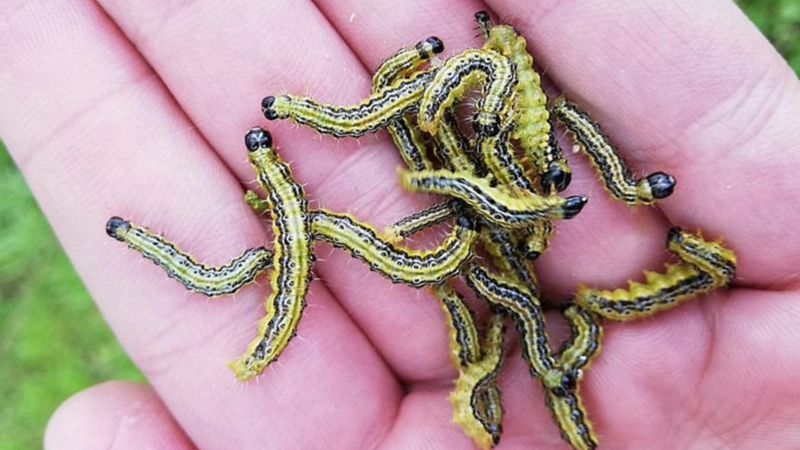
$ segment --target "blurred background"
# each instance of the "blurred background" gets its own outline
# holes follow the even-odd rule
[[[121,350],[60,247],[19,172],[0,141],[0,450],[41,449],[43,432],[49,417],[58,405],[71,395],[89,386],[111,379],[143,380],[141,375]],[[800,74],[800,0],[741,0],[737,2],[793,67],[796,73]]]

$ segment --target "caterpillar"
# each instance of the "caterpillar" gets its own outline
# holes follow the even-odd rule
[[[510,313],[515,322],[518,333],[522,341],[522,349],[523,357],[527,361],[531,375],[536,378],[540,378],[554,369],[556,363],[547,340],[544,317],[539,301],[528,288],[502,275],[491,274],[475,263],[469,263],[465,268],[463,275],[467,284],[478,296],[489,303]]]
[[[451,233],[439,247],[425,251],[415,250],[393,245],[380,239],[376,230],[369,225],[360,223],[351,216],[320,210],[311,213],[311,227],[315,239],[325,241],[337,247],[347,250],[351,255],[368,263],[371,269],[381,273],[396,283],[404,283],[414,287],[419,287],[430,284],[438,284],[458,273],[462,265],[473,256],[472,246],[478,236],[479,230],[478,224],[464,216],[459,216]]]
[[[373,75],[373,90],[375,91],[384,89],[394,83],[398,77],[405,77],[422,63],[428,60],[435,55],[444,52],[444,44],[437,36],[431,36],[426,39],[417,43],[412,47],[403,48],[394,54],[383,60]]]
[[[492,314],[483,346],[479,343],[473,315],[458,292],[447,284],[434,287],[434,293],[439,299],[446,316],[449,329],[451,357],[459,373],[455,388],[451,393],[449,398],[454,408],[453,422],[457,423],[481,448],[487,449],[498,443],[502,432],[503,409],[500,403],[500,391],[495,382],[504,358],[503,346],[505,327],[502,313]]]
[[[500,132],[493,136],[484,136],[478,135],[476,144],[485,163],[489,171],[500,184],[510,187],[515,192],[522,191],[535,192],[527,176],[514,155],[513,150],[509,145],[509,133],[514,129],[515,121],[510,121],[501,127]]]
[[[447,282],[439,285],[432,286],[432,292],[439,301],[446,318],[449,332],[449,343],[451,359],[455,368],[459,370],[466,365],[478,362],[481,357],[481,350],[477,328],[475,324],[474,314],[465,303],[463,297],[451,286]]]
[[[458,119],[453,108],[448,108],[444,113],[437,130],[435,145],[434,147],[436,155],[443,167],[453,171],[465,171],[485,175],[487,171],[481,159],[480,160],[472,149],[468,140],[459,129],[458,124]]]
[[[373,94],[377,94],[383,91],[399,77],[407,76],[409,72],[444,50],[444,46],[441,40],[434,35],[425,40],[418,42],[415,46],[402,49],[382,62],[373,76]],[[408,114],[404,114],[387,124],[387,130],[400,153],[403,160],[411,170],[428,170],[434,167],[426,155],[426,149],[419,131]]]
[[[452,172],[443,170],[417,172],[401,171],[401,183],[407,190],[441,194],[457,198],[465,202],[486,220],[505,228],[523,228],[530,225],[533,221],[543,218],[562,219],[570,219],[580,212],[587,200],[585,196],[573,196],[565,198],[554,196],[543,197],[527,191],[519,192],[514,196],[499,187],[492,187],[488,181],[464,172]]]
[[[598,440],[585,411],[580,394],[580,382],[583,376],[583,369],[587,367],[599,350],[602,337],[602,328],[599,317],[593,313],[583,309],[572,303],[564,305],[563,314],[570,327],[570,337],[562,345],[557,358],[556,367],[540,378],[545,391],[545,403],[550,410],[559,428],[562,438],[571,444],[574,449],[590,450],[596,448]]]
[[[422,230],[442,222],[454,216],[459,208],[460,200],[450,200],[432,205],[416,213],[410,215],[388,226],[380,233],[388,242],[395,242],[408,237]]]
[[[266,366],[277,358],[294,335],[305,304],[305,296],[311,280],[311,268],[314,258],[311,252],[311,237],[308,218],[308,207],[302,187],[293,180],[289,166],[279,157],[273,147],[271,134],[259,127],[254,127],[244,136],[249,155],[249,159],[256,173],[258,182],[267,193],[266,200],[273,212],[272,228],[274,235],[274,267],[270,276],[271,292],[265,303],[266,315],[259,323],[259,336],[251,342],[246,353],[240,358],[229,364],[239,380],[248,380],[261,373]]]
[[[597,446],[598,440],[591,424],[586,417],[585,408],[579,393],[579,388],[574,372],[566,372],[554,371],[542,379],[545,392],[545,404],[551,412],[560,430],[562,438],[566,441],[576,450],[594,450]]]
[[[513,27],[506,25],[493,25],[488,12],[480,11],[474,15],[485,41],[484,49],[496,51],[509,58],[515,66],[518,79],[518,83],[515,90],[515,100],[518,113],[512,137],[518,141],[528,161],[532,164],[539,178],[543,192],[550,193],[553,188],[560,193],[571,183],[571,171],[557,142],[547,106],[547,98],[541,86],[541,78],[533,68],[533,58],[527,50],[527,42]]]
[[[369,264],[371,268],[397,282],[401,282],[417,287],[428,284],[435,284],[454,275],[458,267],[472,256],[471,248],[479,235],[480,225],[465,217],[458,220],[449,237],[437,247],[425,251],[411,250],[401,246],[395,245],[397,241],[417,231],[449,218],[458,213],[461,207],[457,200],[451,200],[422,211],[419,215],[409,216],[389,227],[383,233],[378,233],[369,225],[358,221],[349,215],[334,213],[323,209],[309,211],[312,239],[323,240],[345,249],[355,256]],[[263,212],[267,210],[262,199],[253,191],[248,191],[245,195],[245,199],[256,211]]]
[[[533,295],[538,295],[538,283],[535,276],[530,267],[523,258],[523,254],[518,251],[521,245],[516,235],[498,226],[488,226],[483,229],[481,236],[484,248],[497,269],[502,273],[515,278],[524,286],[531,290]]]
[[[476,133],[488,136],[493,136],[499,133],[502,124],[508,117],[514,87],[517,82],[516,73],[512,64],[508,59],[498,54],[475,49],[469,49],[450,58],[441,67],[425,90],[419,106],[418,125],[422,130],[435,135],[439,124],[445,112],[457,99],[462,97],[467,88],[480,77],[486,80],[473,117],[473,128]]]
[[[683,260],[679,263],[668,265],[665,273],[645,272],[645,283],[629,282],[629,289],[618,289],[613,291],[592,289],[582,285],[578,287],[575,298],[577,304],[603,317],[616,320],[625,320],[647,316],[656,312],[670,308],[681,302],[730,283],[735,273],[736,257],[732,251],[715,242],[709,242],[678,228],[672,228],[667,235],[667,248]]]
[[[558,119],[567,129],[582,149],[589,157],[592,163],[599,173],[606,189],[613,198],[632,205],[641,204],[650,204],[660,199],[666,198],[673,193],[677,181],[674,177],[663,172],[655,172],[639,180],[633,179],[625,163],[600,129],[599,125],[590,118],[588,114],[562,96],[555,99],[551,107],[552,111]]]
[[[450,396],[450,400],[454,406],[454,416],[453,421],[461,426],[465,433],[473,439],[480,448],[487,449],[499,443],[502,432],[502,419],[504,413],[500,399],[500,391],[496,383],[499,372],[504,360],[504,353],[503,348],[505,332],[504,315],[500,313],[496,313],[491,316],[482,350],[482,357],[479,361],[469,364],[461,369],[456,383],[456,387]]]
[[[414,73],[408,78],[401,79],[394,84],[370,96],[359,104],[352,106],[335,106],[319,103],[307,97],[300,97],[287,94],[265,97],[262,101],[262,113],[269,120],[285,119],[289,118],[300,124],[311,126],[319,132],[337,137],[358,137],[368,133],[375,132],[403,114],[416,108],[425,88],[431,81],[436,71],[431,69]]]
[[[598,315],[571,302],[564,305],[563,310],[563,315],[570,327],[570,336],[562,345],[557,355],[557,364],[563,371],[579,371],[588,366],[593,358],[600,350],[603,333],[603,329]]]
[[[195,262],[193,258],[159,236],[114,216],[105,224],[108,235],[124,242],[164,269],[170,277],[177,279],[189,289],[209,295],[220,295],[234,292],[272,265],[270,282],[272,289],[265,303],[266,315],[259,323],[259,336],[250,343],[245,354],[230,364],[237,378],[244,381],[254,377],[279,356],[294,335],[305,304],[305,297],[311,278],[311,268],[314,258],[310,251],[311,239],[308,224],[307,202],[301,186],[293,180],[289,166],[279,158],[273,147],[271,134],[256,126],[244,136],[250,161],[257,174],[257,180],[269,196],[262,201],[273,211],[274,250],[270,251],[263,248],[250,249],[227,265],[217,268],[210,268]]]
[[[274,253],[262,247],[249,249],[227,264],[216,267],[210,267],[197,262],[189,255],[182,251],[174,244],[144,228],[118,217],[111,217],[106,224],[106,231],[108,235],[126,244],[166,271],[168,276],[178,281],[190,290],[211,297],[232,294],[254,280],[257,275],[273,265]]]

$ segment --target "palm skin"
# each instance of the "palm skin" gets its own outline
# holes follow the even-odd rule
[[[661,169],[677,176],[678,190],[657,208],[632,209],[608,200],[586,162],[571,156],[575,177],[568,192],[588,194],[590,203],[576,220],[560,224],[552,246],[536,267],[545,292],[554,300],[567,298],[577,282],[613,288],[668,260],[662,244],[670,225],[703,230],[707,237],[724,236],[741,261],[734,286],[643,321],[607,324],[604,348],[583,381],[584,401],[604,448],[797,448],[800,444],[800,338],[793,328],[800,318],[797,290],[800,238],[793,225],[800,217],[796,116],[800,106],[798,79],[732,4],[712,0],[690,5],[683,1],[609,2],[366,2],[321,0],[317,2],[185,3],[13,1],[0,10],[4,48],[0,55],[0,132],[120,342],[147,376],[151,387],[112,382],[77,395],[57,412],[47,432],[47,449],[92,448],[113,444],[120,448],[471,448],[471,443],[450,420],[451,406],[445,400],[455,374],[448,357],[446,330],[438,304],[428,292],[392,285],[343,253],[318,244],[316,274],[298,335],[278,361],[251,383],[235,383],[225,366],[252,337],[268,286],[250,285],[233,298],[210,301],[188,294],[156,268],[104,236],[105,219],[119,214],[163,232],[202,261],[220,264],[246,248],[270,242],[267,228],[242,200],[243,185],[253,187],[241,135],[255,123],[269,128],[314,203],[382,226],[418,209],[426,199],[401,192],[393,180],[399,160],[384,135],[337,141],[285,123],[265,123],[258,107],[261,97],[287,90],[334,103],[353,103],[369,92],[369,74],[387,54],[432,34],[441,37],[449,54],[479,44],[471,14],[485,8],[517,27],[527,38],[538,64],[563,92],[590,111],[641,174]],[[500,448],[566,448],[544,406],[541,387],[528,376],[515,345],[500,381],[507,413]]]

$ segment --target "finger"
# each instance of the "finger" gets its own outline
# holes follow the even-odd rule
[[[106,383],[92,387],[73,396],[60,406],[50,420],[45,435],[45,448],[49,450],[59,450],[112,448],[122,450],[131,450],[144,448],[179,450],[196,448],[184,433],[154,391],[150,387],[132,383],[119,381]]]
[[[224,362],[236,358],[254,336],[268,288],[262,285],[248,287],[234,298],[212,301],[186,293],[183,287],[167,279],[162,271],[105,235],[104,224],[111,215],[124,215],[163,231],[202,260],[219,264],[246,249],[269,241],[262,225],[241,199],[242,189],[179,109],[157,77],[102,12],[91,2],[20,2],[3,11],[3,40],[10,43],[1,63],[10,70],[0,81],[5,100],[0,107],[0,131],[75,265],[116,334],[193,441],[202,447],[258,447],[266,433],[277,445],[292,446],[313,437],[330,422],[320,411],[309,413],[323,396],[331,401],[344,425],[329,435],[346,447],[355,448],[385,426],[399,398],[399,386],[370,345],[321,284],[315,282],[308,297],[309,307],[296,337],[279,362],[269,368],[270,383],[235,384]],[[344,401],[365,394],[361,402]],[[241,135],[237,148],[245,155]]]
[[[679,181],[676,193],[659,205],[673,224],[706,230],[710,236],[725,236],[740,255],[739,279],[746,284],[773,288],[797,281],[792,278],[800,253],[800,236],[792,231],[800,213],[796,197],[789,194],[798,190],[800,183],[793,174],[800,165],[796,150],[800,139],[800,130],[792,125],[800,104],[800,88],[796,76],[733,2],[708,0],[699,3],[647,1],[610,9],[606,2],[573,3],[501,1],[488,2],[502,15],[507,16],[527,35],[541,66],[566,94],[590,110],[635,168],[646,174],[653,170],[671,171]],[[773,249],[766,258],[763,248]]]
[[[286,92],[306,94],[325,102],[352,105],[370,92],[370,74],[316,8],[309,2],[242,3],[221,5],[207,0],[184,8],[173,8],[165,4],[152,5],[100,2],[148,60],[209,143],[219,151],[221,157],[243,181],[253,179],[239,151],[240,134],[255,123],[264,123],[259,104],[263,96]],[[341,251],[317,244],[315,270],[401,378],[424,379],[452,372],[446,351],[430,352],[431,342],[444,351],[448,342],[439,305],[427,292],[392,285]],[[312,205],[354,214],[357,219],[375,223],[379,228],[421,207],[422,199],[402,193],[396,181],[396,168],[401,161],[383,134],[355,139],[336,140],[284,122],[268,123],[282,156],[291,163],[296,178],[304,185]]]

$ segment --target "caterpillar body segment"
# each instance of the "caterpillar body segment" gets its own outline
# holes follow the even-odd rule
[[[502,313],[496,313],[491,317],[481,353],[481,359],[461,366],[454,390],[449,397],[454,407],[453,422],[459,424],[467,435],[471,437],[480,448],[487,450],[499,442],[502,431],[503,408],[500,402],[500,391],[496,383],[504,357],[503,344],[505,333],[505,326]]]
[[[435,55],[442,52],[444,48],[442,41],[434,35],[425,40],[418,42],[415,46],[402,49],[382,62],[373,76],[373,95],[382,92],[403,77],[408,77],[412,71],[428,61]],[[386,128],[406,165],[412,170],[428,170],[433,168],[432,162],[427,157],[426,146],[411,114],[405,113],[387,124]]]
[[[516,278],[521,284],[529,289],[533,295],[538,295],[538,282],[532,269],[525,259],[523,254],[518,251],[520,244],[516,234],[497,226],[485,226],[481,235],[481,241],[485,250],[500,273]]]
[[[456,200],[450,200],[432,205],[416,213],[410,215],[390,225],[381,232],[381,236],[389,242],[395,243],[425,229],[438,224],[455,216],[460,207],[460,201]]]
[[[431,36],[426,39],[417,43],[413,46],[403,48],[394,54],[383,60],[373,75],[373,91],[379,91],[390,86],[400,78],[407,77],[422,64],[429,60],[434,56],[444,51],[444,43],[437,36]]]
[[[562,438],[566,441],[576,450],[593,450],[597,448],[598,439],[591,423],[586,416],[586,410],[580,395],[580,388],[573,373],[565,373],[554,371],[548,376],[543,378],[543,384],[545,392],[545,404],[551,412],[559,428]]]
[[[549,345],[545,327],[544,317],[539,300],[532,294],[528,288],[515,281],[501,275],[492,274],[476,264],[471,263],[466,266],[464,277],[468,285],[478,296],[493,305],[509,313],[515,321],[516,327],[522,343],[523,358],[527,361],[531,375],[536,378],[540,378],[554,369],[556,363]]]
[[[447,282],[432,287],[432,291],[439,301],[446,318],[449,331],[449,337],[451,360],[458,371],[463,367],[478,362],[481,358],[481,348],[477,328],[475,324],[474,314],[466,304],[463,297],[451,286]]]
[[[718,242],[704,240],[700,235],[692,234],[680,228],[675,227],[669,230],[667,238],[667,248],[684,262],[692,264],[701,271],[710,275],[718,286],[726,286],[734,279],[737,263],[737,259],[735,253]]]

